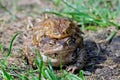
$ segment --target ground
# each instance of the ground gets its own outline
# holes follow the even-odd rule
[[[101,29],[97,31],[85,31],[83,37],[84,35],[84,42],[87,53],[88,60],[84,68],[83,69],[86,80],[120,80],[120,31],[117,31],[117,35],[108,43],[109,42],[104,41],[110,33],[112,31],[114,31],[114,27],[110,27],[112,28],[102,29]],[[28,24],[27,20],[32,17],[31,16],[32,13],[35,16],[33,18],[39,17],[35,15],[39,15],[37,12],[38,8],[37,10],[32,9],[32,5],[37,4],[36,6],[39,5],[41,5],[40,9],[49,9],[47,8],[49,7],[44,5],[49,5],[50,7],[48,8],[53,9],[54,7],[52,4],[42,0],[38,1],[38,0],[31,1],[27,0],[20,0],[18,5],[22,5],[22,6],[25,10],[17,14],[17,18],[18,17],[16,21],[12,21],[12,19],[11,15],[7,14],[8,13],[4,14],[2,9],[1,11],[0,9],[0,42],[4,47],[5,51],[8,51],[9,46],[12,36],[17,32],[21,32],[21,33],[15,40],[12,51],[13,54],[8,58],[9,64],[10,65],[16,64],[17,65],[22,69],[22,68],[26,68],[26,64],[24,64],[24,61],[22,57],[23,40],[23,36],[22,32],[26,30],[25,29]],[[4,54],[1,53],[3,53],[1,49],[0,51],[0,59],[2,59],[4,58]],[[115,21],[119,21],[119,17],[118,19]],[[8,6],[10,6],[9,3]],[[24,3],[22,2],[24,1]],[[1,70],[0,72],[1,74]]]

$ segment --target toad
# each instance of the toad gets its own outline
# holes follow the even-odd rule
[[[24,50],[25,56],[28,60],[28,63],[34,66],[35,66],[34,61],[34,59],[38,56],[32,52],[32,49],[36,49],[39,50],[44,62],[45,62],[46,66],[48,63],[48,58],[51,62],[53,67],[59,67],[60,65],[60,60],[62,63],[62,65],[68,65],[67,70],[71,72],[73,72],[79,69],[83,68],[84,64],[85,66],[86,58],[86,52],[84,47],[82,33],[77,25],[71,19],[65,18],[54,17],[50,17],[43,20],[34,26],[33,25],[32,29],[26,32],[26,35],[24,43]]]

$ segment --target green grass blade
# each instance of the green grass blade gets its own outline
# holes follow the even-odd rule
[[[6,57],[9,57],[10,53],[11,55],[12,50],[12,46],[15,39],[20,33],[16,33],[12,38],[12,39],[9,46],[9,51]]]
[[[62,2],[72,9],[73,9],[78,12],[80,12],[80,11],[69,4],[67,4],[69,3],[64,0],[62,0]]]
[[[109,40],[113,39],[113,36],[114,38],[117,32],[115,31],[114,31],[107,37],[106,41],[111,41]]]
[[[14,80],[14,78],[3,69],[2,70],[3,78],[6,80]]]
[[[87,30],[97,31],[97,27],[95,26],[87,26],[86,29]]]
[[[0,60],[0,68],[8,68],[8,66],[6,62],[6,60]]]
[[[5,50],[4,51],[4,47],[0,42],[0,49],[2,53],[3,54]]]
[[[22,80],[29,80],[29,78],[27,76],[23,75],[19,75],[19,79]]]
[[[81,70],[80,69],[79,74],[82,79],[83,80],[85,80],[85,78],[83,74],[83,71]]]
[[[64,16],[58,12],[50,11],[45,11],[42,13],[54,14],[61,17]]]
[[[56,5],[54,6],[58,6],[60,4],[61,0],[55,0],[52,2]]]
[[[30,75],[32,80],[41,80],[36,76],[32,74],[34,73],[29,73],[29,75]]]
[[[66,79],[71,80],[83,80],[81,78],[76,75],[72,74],[68,74],[66,77]]]
[[[0,1],[0,8],[7,12],[11,15],[12,15],[12,12],[11,12],[6,8],[7,7],[3,5],[1,0]]]
[[[42,68],[43,66],[41,62],[41,59],[40,61],[37,57],[37,59],[35,59],[35,63],[37,67],[39,70],[39,79],[41,79]]]
[[[54,73],[53,69],[47,68],[47,71],[50,76],[52,80],[58,80],[55,74]],[[52,67],[52,66],[51,65],[51,67]]]

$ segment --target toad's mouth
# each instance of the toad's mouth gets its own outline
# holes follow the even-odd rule
[[[75,50],[75,47],[73,46],[65,46],[67,47],[60,46],[62,47],[58,47],[53,49],[48,49],[44,51],[45,52],[41,54],[48,54],[49,55],[55,53],[62,53],[71,52]]]

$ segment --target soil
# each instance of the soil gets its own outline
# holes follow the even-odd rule
[[[109,27],[111,28],[101,29],[97,31],[85,31],[83,37],[84,35],[84,43],[86,48],[87,54],[88,59],[86,64],[84,68],[83,69],[86,80],[120,80],[120,31],[117,31],[117,33],[115,37],[110,41],[108,42],[104,40],[109,36],[111,32],[115,30],[114,27]],[[16,38],[14,42],[11,56],[8,59],[9,66],[14,64],[18,65],[21,69],[24,68],[28,67],[27,66],[24,62],[23,57],[22,59],[23,45],[23,34],[22,34],[25,30],[28,24],[28,19],[30,19],[32,14],[32,18],[40,17],[37,10],[32,7],[36,7],[33,5],[40,6],[40,10],[39,12],[43,10],[44,9],[54,9],[54,6],[46,0],[45,1],[41,0],[35,0],[31,1],[27,0],[18,0],[18,6],[22,6],[23,10],[22,11],[17,13],[17,17],[16,21],[13,21],[12,16],[7,13],[4,13],[4,11],[0,9],[0,44],[2,44],[4,46],[5,52],[2,52],[2,50],[0,50],[0,59],[3,59],[5,55],[4,53],[8,51],[9,45],[12,37],[16,32],[20,32],[21,34]],[[116,20],[118,23],[119,18]],[[11,6],[9,3],[7,6]]]

